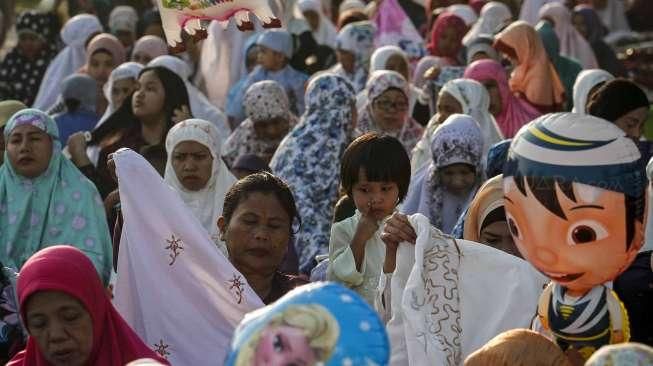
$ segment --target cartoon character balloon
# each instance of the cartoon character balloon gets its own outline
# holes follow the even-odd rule
[[[229,355],[225,365],[230,366],[286,365],[291,364],[308,365],[387,365],[389,357],[389,343],[384,325],[372,308],[356,293],[338,284],[322,282],[300,287],[292,291],[273,304],[248,314],[236,330]]]
[[[504,171],[505,210],[511,234],[523,257],[553,281],[544,291],[540,299],[538,314],[542,325],[549,330],[563,349],[573,348],[587,358],[604,344],[627,342],[629,338],[629,326],[626,310],[616,295],[605,283],[613,280],[630,265],[643,244],[646,181],[638,147],[614,124],[598,118],[569,113],[561,113],[543,116],[521,129],[512,143]]]
[[[196,40],[206,38],[207,34],[201,23],[202,20],[216,20],[226,26],[230,18],[235,17],[238,29],[242,31],[254,29],[254,25],[250,20],[249,15],[250,11],[261,21],[264,28],[281,28],[281,21],[272,12],[267,0],[157,0],[158,7],[160,12],[164,30],[171,52],[176,53],[186,50],[182,42],[181,33],[182,28]]]

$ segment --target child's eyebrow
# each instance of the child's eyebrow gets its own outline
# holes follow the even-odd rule
[[[570,208],[570,211],[581,209],[588,209],[586,208],[595,209],[604,210],[604,208],[603,206],[595,205],[580,205],[582,206],[578,206]]]

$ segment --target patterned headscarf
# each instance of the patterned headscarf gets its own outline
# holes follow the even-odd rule
[[[31,179],[19,175],[8,160],[0,169],[0,225],[3,229],[0,233],[0,241],[5,246],[0,255],[0,262],[17,271],[32,254],[45,247],[60,243],[64,243],[79,248],[90,258],[104,282],[108,283],[111,264],[111,243],[102,199],[94,185],[67,159],[62,155],[58,129],[54,120],[40,110],[32,109],[25,109],[13,115],[3,132],[6,139],[17,126],[31,125],[45,132],[51,137],[53,144],[52,156],[47,170],[38,177]]]
[[[617,366],[621,365],[636,366],[644,366],[653,364],[653,348],[644,344],[634,343],[625,343],[621,344],[609,345],[601,348],[592,355],[585,365],[588,366]]]
[[[302,226],[297,236],[296,247],[299,258],[300,270],[305,273],[310,273],[316,254],[327,254],[332,214],[338,195],[340,158],[350,140],[352,129],[352,107],[355,102],[355,93],[353,87],[346,79],[331,73],[324,73],[314,78],[309,84],[306,93],[306,110],[299,123],[282,142],[271,161],[270,166],[274,174],[285,180],[293,191],[302,222]]]
[[[225,142],[222,152],[223,158],[228,165],[232,167],[238,157],[248,154],[253,154],[267,162],[274,153],[283,138],[272,140],[263,140],[257,136],[254,126],[256,122],[279,118],[287,119],[291,129],[296,124],[297,119],[290,111],[288,98],[282,86],[274,81],[269,80],[255,83],[247,90],[244,100],[245,110],[248,118],[237,127]]]
[[[356,93],[364,89],[368,76],[370,58],[374,50],[374,38],[376,31],[374,24],[369,21],[362,21],[349,24],[341,29],[336,39],[336,49],[350,52],[355,55],[355,70],[353,75],[348,74],[339,63],[333,68],[333,72],[349,80],[354,86]]]
[[[373,73],[368,81],[365,92],[367,96],[367,102],[363,108],[358,111],[359,117],[357,125],[357,134],[361,135],[368,132],[380,132],[385,133],[398,139],[404,146],[408,152],[412,151],[422,135],[423,129],[408,113],[407,119],[400,130],[392,131],[382,131],[378,125],[374,122],[372,115],[372,105],[377,98],[389,89],[396,89],[404,93],[408,102],[410,97],[409,90],[409,85],[402,75],[394,71],[384,70],[380,70]]]
[[[411,180],[410,188],[406,199],[402,207],[402,212],[409,214],[420,213],[430,218],[431,223],[438,228],[442,228],[442,211],[444,191],[440,181],[439,169],[455,164],[464,163],[475,167],[477,172],[477,185],[471,190],[468,202],[472,199],[481,181],[481,157],[483,142],[482,134],[477,122],[470,116],[459,114],[453,114],[436,130],[431,139],[431,163],[417,171]]]

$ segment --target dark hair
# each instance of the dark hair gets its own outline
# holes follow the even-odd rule
[[[139,74],[139,78],[146,72],[151,71],[155,73],[161,82],[165,91],[164,108],[166,119],[166,126],[164,140],[169,130],[173,126],[174,122],[172,121],[174,110],[178,109],[185,105],[190,111],[190,105],[189,96],[184,81],[176,74],[172,71],[164,67],[157,66],[145,67]],[[91,143],[97,144],[105,138],[114,134],[120,131],[125,131],[131,128],[135,125],[140,125],[140,121],[134,116],[132,108],[132,94],[124,100],[123,104],[112,114],[108,118],[101,126],[92,133],[93,137]]]
[[[573,182],[555,177],[546,178],[534,177],[514,176],[514,181],[519,191],[525,196],[527,196],[526,186],[527,184],[535,199],[541,204],[550,212],[564,220],[568,220],[560,204],[555,188],[557,186],[566,197],[573,202],[577,202],[573,189]],[[643,222],[645,207],[645,198],[643,193],[640,197],[635,197],[625,194],[626,229],[627,237],[626,250],[629,248],[634,237],[635,231],[635,220]]]
[[[590,115],[602,118],[611,122],[615,122],[619,118],[628,113],[636,109],[644,107],[649,109],[650,103],[645,93],[641,88],[631,81],[622,78],[618,78],[607,82],[602,86],[591,96],[590,101],[587,106],[587,110]]]
[[[64,100],[64,105],[65,103],[66,110],[68,113],[72,113],[76,112],[79,107],[80,107],[81,103],[78,99],[69,98]]]
[[[352,197],[352,188],[358,181],[360,169],[364,169],[366,177],[369,181],[395,182],[399,189],[399,200],[403,201],[407,193],[410,182],[411,172],[410,160],[403,145],[395,138],[387,135],[381,135],[374,133],[367,133],[354,140],[346,149],[341,161],[341,183],[348,196]]]
[[[301,224],[301,220],[296,206],[294,197],[289,187],[284,181],[268,172],[260,172],[248,176],[235,183],[229,190],[225,196],[222,215],[228,225],[239,204],[251,194],[255,193],[272,194],[277,198],[289,217],[291,222],[290,230],[291,234],[296,232]],[[292,230],[295,225],[297,230]]]

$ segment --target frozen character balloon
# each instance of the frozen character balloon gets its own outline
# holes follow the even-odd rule
[[[201,20],[216,20],[226,27],[230,18],[234,17],[239,31],[254,30],[254,25],[249,16],[250,11],[261,21],[263,28],[281,28],[281,21],[273,13],[267,0],[157,0],[165,35],[171,52],[176,53],[183,52],[185,48],[180,34],[183,28],[195,41],[205,38],[208,34],[201,24]]]
[[[564,350],[572,348],[586,358],[603,345],[629,341],[629,327],[627,314],[616,294],[605,284],[614,279],[629,266],[643,244],[646,207],[644,171],[637,145],[613,124],[595,117],[568,113],[544,115],[523,127],[512,142],[504,172],[505,211],[510,231],[520,252],[532,265],[552,280],[541,296],[538,309],[538,317],[543,327],[551,332],[559,346]]]
[[[354,292],[338,284],[323,282],[300,287],[290,292],[273,304],[248,314],[236,330],[226,365],[232,366],[333,365],[387,365],[389,357],[389,345],[384,325],[375,312],[365,301]]]

